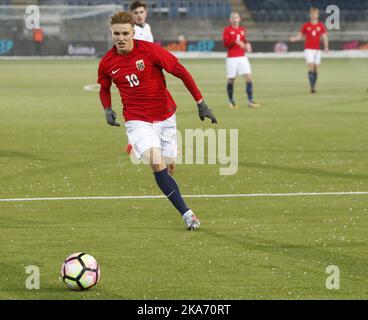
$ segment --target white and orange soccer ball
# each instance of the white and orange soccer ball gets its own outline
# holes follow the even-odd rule
[[[91,288],[97,284],[100,278],[100,269],[96,259],[92,256],[85,253],[79,252],[80,253],[75,253],[67,257],[62,265],[61,270],[62,279],[71,290],[79,291],[86,290]]]

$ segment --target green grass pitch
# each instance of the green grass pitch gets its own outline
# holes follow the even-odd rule
[[[368,260],[367,251],[368,195],[319,196],[309,197],[266,197],[199,199],[191,198],[186,200],[201,219],[202,225],[198,232],[187,232],[179,215],[166,199],[0,202],[0,299],[350,299],[368,299]],[[306,65],[303,60],[252,60],[255,100],[263,104],[259,111],[246,108],[243,79],[237,78],[235,96],[240,109],[227,109],[224,60],[182,60],[193,74],[208,103],[214,110],[218,120],[218,128],[239,128],[239,168],[237,174],[230,176],[219,176],[219,165],[179,165],[175,177],[183,194],[221,194],[368,191],[368,81],[368,65],[365,60],[323,60],[319,73],[318,94],[309,94]],[[123,128],[113,128],[106,125],[97,92],[84,91],[83,86],[96,82],[97,60],[33,60],[0,61],[0,198],[139,195],[160,195],[149,167],[133,165],[122,151],[127,139]],[[60,279],[59,270],[64,258],[77,251],[84,251],[96,257],[101,267],[101,281],[94,289],[80,293],[70,292]],[[177,102],[178,128],[211,128],[210,122],[202,123],[198,118],[195,104],[179,80],[168,76],[168,86]],[[27,265],[37,265],[41,272],[40,290],[26,290]],[[340,268],[340,290],[328,290],[325,284],[328,274],[324,271],[331,264]],[[120,98],[115,94],[113,99],[115,110],[121,112]]]

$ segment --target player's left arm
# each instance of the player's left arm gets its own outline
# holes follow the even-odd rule
[[[252,50],[252,46],[250,42],[246,41],[245,44],[245,46],[246,52],[251,53],[253,49]]]
[[[324,45],[324,49],[325,53],[328,53],[329,51],[329,40],[327,34],[328,33],[324,33],[323,35],[322,33],[322,37],[321,35]]]
[[[193,97],[197,104],[200,119],[203,121],[206,117],[210,119],[212,123],[217,123],[216,118],[211,109],[207,105],[204,100],[202,95],[197,86],[193,78],[186,68],[179,62],[177,58],[166,50],[158,46],[156,46],[153,52],[155,63],[169,73],[176,77],[181,79],[184,84]]]

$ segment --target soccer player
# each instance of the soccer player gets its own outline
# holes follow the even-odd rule
[[[146,21],[148,13],[147,6],[145,2],[139,1],[134,1],[130,6],[130,10],[133,16],[135,25],[134,26],[135,33],[134,38],[134,39],[138,40],[142,40],[150,42],[154,41],[150,26]]]
[[[289,39],[292,43],[301,40],[305,35],[305,48],[304,52],[306,61],[308,65],[308,77],[310,85],[310,93],[316,93],[316,85],[318,74],[318,67],[321,62],[321,58],[320,39],[322,38],[324,45],[324,51],[327,53],[329,50],[329,43],[326,29],[323,23],[319,22],[319,9],[312,7],[309,12],[310,16],[310,22],[305,23],[302,27],[299,33],[295,36]]]
[[[229,102],[229,109],[238,108],[233,97],[234,89],[235,76],[240,75],[244,76],[246,87],[246,91],[248,99],[248,106],[254,108],[261,106],[253,100],[253,87],[251,73],[251,67],[247,57],[245,56],[245,52],[251,52],[252,50],[251,44],[246,39],[246,28],[240,25],[241,18],[239,12],[231,12],[229,20],[229,25],[223,30],[223,42],[224,46],[227,50],[226,68],[228,81],[227,86],[227,91]]]
[[[157,45],[149,42],[134,39],[134,21],[131,13],[120,11],[112,16],[110,22],[112,38],[114,45],[104,56],[99,63],[98,74],[98,82],[100,86],[100,99],[104,109],[107,123],[112,126],[121,126],[116,121],[116,113],[112,110],[110,85],[114,82],[118,89],[122,100],[125,123],[128,139],[138,159],[143,158],[150,164],[157,184],[162,191],[181,214],[188,230],[194,230],[199,227],[200,222],[184,201],[177,184],[169,173],[175,169],[175,159],[177,155],[176,126],[176,105],[167,88],[164,74],[164,70],[181,79],[184,84],[193,97],[197,104],[200,119],[209,118],[212,123],[217,123],[215,116],[204,101],[201,93],[189,72],[179,62],[175,56]]]

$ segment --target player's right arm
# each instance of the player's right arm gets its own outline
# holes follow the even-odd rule
[[[303,37],[303,34],[300,32],[295,36],[290,37],[289,41],[292,42],[300,41]]]
[[[306,24],[304,24],[296,36],[293,36],[289,38],[289,41],[292,42],[296,42],[302,40],[306,30]]]
[[[99,95],[101,103],[104,109],[105,115],[106,120],[109,125],[114,126],[120,126],[120,124],[116,122],[116,113],[112,110],[111,101],[111,88],[112,82],[111,78],[105,71],[102,62],[101,62],[98,69],[98,83],[100,84],[100,88]]]
[[[223,32],[223,43],[225,48],[229,48],[235,44],[235,42],[232,38],[231,40],[231,35],[229,31],[228,32],[228,28],[225,28]]]
[[[244,49],[246,48],[246,44],[238,38],[231,35],[230,30],[227,28],[225,28],[223,32],[223,43],[224,47],[228,49],[235,45],[237,45]]]

